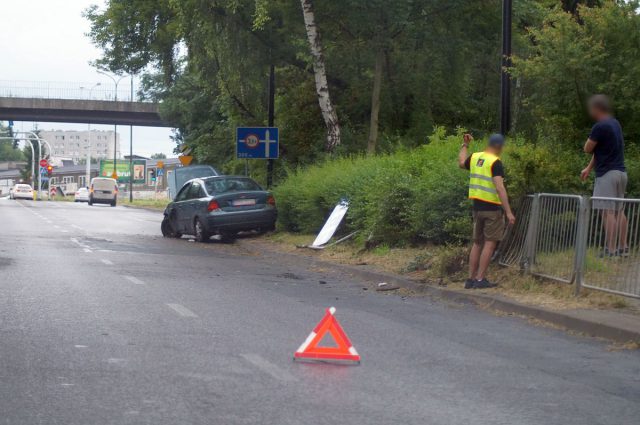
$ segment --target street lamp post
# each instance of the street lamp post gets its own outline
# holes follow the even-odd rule
[[[89,186],[91,178],[90,179],[91,167],[91,148],[92,144],[91,137],[92,137],[91,132],[91,123],[88,123],[88,141],[86,157],[86,171],[85,186]],[[97,87],[101,86],[101,82],[97,82],[89,91],[89,100],[93,99],[92,98],[92,91]]]
[[[14,134],[25,134],[29,137],[24,137],[23,140],[28,140],[32,151],[32,186],[35,190],[35,180],[36,176],[35,172],[36,168],[36,161],[38,162],[38,170],[40,166],[39,164],[42,159],[42,143],[46,144],[49,152],[49,157],[52,157],[53,152],[50,144],[46,140],[39,137],[35,132],[27,131],[22,132],[17,132]],[[42,181],[41,176],[38,179],[37,198],[39,201],[41,194],[41,187]],[[38,159],[36,160],[33,145],[30,144],[34,140],[38,142]]]
[[[128,75],[124,75],[117,79],[113,76],[105,72],[98,70],[97,73],[109,77],[113,81],[115,86],[114,101],[117,101],[118,89],[118,85],[122,79],[126,78]],[[114,126],[114,146],[113,173],[112,177],[117,179],[116,165],[117,159],[117,123]]]
[[[134,126],[130,125],[130,148],[129,169],[130,173],[129,174],[129,202],[132,203],[133,199],[133,140],[133,127]],[[134,80],[132,74],[131,79],[131,86],[130,84],[131,96],[130,101],[133,102],[134,92]]]
[[[508,68],[510,68],[512,63],[511,59],[512,51],[512,0],[503,0],[502,9],[502,37],[501,80],[501,95],[500,118],[500,130],[501,134],[505,135],[510,131],[511,117],[511,84],[508,72]]]

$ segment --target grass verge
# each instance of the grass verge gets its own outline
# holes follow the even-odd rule
[[[138,200],[134,199],[131,203],[128,199],[126,200],[118,200],[119,204],[125,206],[129,207],[138,208],[149,209],[159,211],[164,211],[164,210],[170,201],[166,199],[162,200],[146,199],[142,199]]]
[[[464,291],[463,284],[466,274],[468,247],[456,245],[444,246],[429,246],[400,248],[382,245],[366,250],[358,242],[347,242],[319,251],[301,251],[297,246],[310,244],[314,240],[314,235],[305,235],[280,232],[263,237],[279,251],[305,253],[324,260],[343,264],[368,266],[377,270],[401,275],[409,279],[427,284],[445,286],[449,289]],[[574,296],[574,289],[572,285],[550,281],[523,274],[519,270],[492,265],[489,273],[491,278],[499,284],[499,288],[482,290],[482,293],[500,295],[525,304],[540,306],[555,310],[582,309],[581,308],[622,310],[640,315],[640,304],[627,298],[584,288],[578,297]]]

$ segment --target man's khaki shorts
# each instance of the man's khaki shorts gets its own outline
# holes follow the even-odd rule
[[[503,210],[498,210],[494,211],[473,211],[473,241],[477,243],[482,243],[485,241],[501,241],[503,237],[505,228],[505,219]]]

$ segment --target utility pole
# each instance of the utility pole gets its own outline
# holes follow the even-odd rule
[[[113,173],[112,177],[117,179],[117,165],[116,167],[117,159],[117,123],[114,126],[114,150],[113,169]],[[105,72],[98,70],[97,73],[108,77],[114,82],[115,88],[114,97],[114,101],[117,101],[118,91],[118,85],[122,79],[126,78],[126,75],[122,76],[118,79],[111,75]]]
[[[275,67],[272,63],[270,66],[270,71],[268,89],[268,127],[274,127],[274,117],[275,95]],[[273,180],[273,175],[274,159],[269,158],[267,161],[267,188],[271,188]],[[268,143],[267,146],[268,149]]]
[[[87,188],[90,186],[91,176],[91,152],[92,142],[91,123],[88,123],[88,142],[86,160],[86,170],[85,185]],[[89,99],[92,100],[92,92],[96,87],[101,86],[101,82],[97,82],[89,91]]]
[[[134,126],[130,125],[130,148],[129,169],[130,173],[129,174],[129,202],[133,202],[133,142],[133,127]],[[131,93],[131,97],[130,101],[133,102],[134,90],[134,85],[133,74],[131,77],[130,87]]]
[[[502,9],[502,47],[501,70],[501,93],[500,116],[500,130],[501,134],[505,135],[510,131],[511,117],[511,84],[509,75],[507,69],[510,68],[512,63],[511,58],[512,51],[511,47],[512,43],[512,0],[503,0]]]

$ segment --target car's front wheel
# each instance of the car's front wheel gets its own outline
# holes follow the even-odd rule
[[[165,216],[161,224],[161,230],[163,237],[170,238],[179,238],[182,236],[179,232],[175,231],[175,229],[172,223],[170,218]]]

